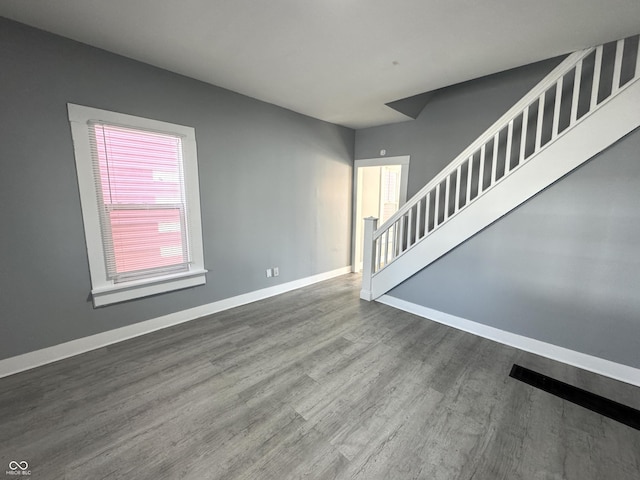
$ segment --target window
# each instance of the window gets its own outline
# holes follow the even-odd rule
[[[100,306],[192,286],[204,284],[206,272],[204,268],[195,133],[193,128],[76,105],[68,104],[74,146],[90,270],[94,305]]]

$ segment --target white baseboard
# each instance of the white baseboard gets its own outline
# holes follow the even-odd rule
[[[247,293],[141,322],[63,343],[35,351],[0,360],[0,378],[27,370],[129,339],[182,323],[287,292],[307,286],[351,272],[351,266],[342,268]]]
[[[387,295],[383,295],[376,300],[382,303],[451,327],[461,330],[510,346],[605,376],[640,387],[640,369],[618,363],[513,333],[482,324]]]

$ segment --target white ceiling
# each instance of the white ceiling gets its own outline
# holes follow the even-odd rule
[[[326,121],[357,128],[408,120],[405,116],[388,107],[385,103],[640,32],[640,0],[230,0],[1,0],[0,15],[101,48],[219,86]]]

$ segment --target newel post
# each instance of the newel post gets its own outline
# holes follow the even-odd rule
[[[372,283],[372,275],[374,271],[375,254],[374,249],[373,235],[377,227],[378,219],[374,217],[369,217],[364,219],[364,237],[363,260],[362,285],[360,296],[360,298],[369,301],[373,300]]]

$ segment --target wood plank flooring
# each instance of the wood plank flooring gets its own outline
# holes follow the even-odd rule
[[[346,276],[131,340],[0,380],[0,476],[10,461],[28,461],[32,479],[256,479],[392,479],[515,479],[638,480],[640,476],[640,432],[510,378],[508,374],[513,362],[640,409],[640,389],[507,347],[358,297],[359,276]]]

